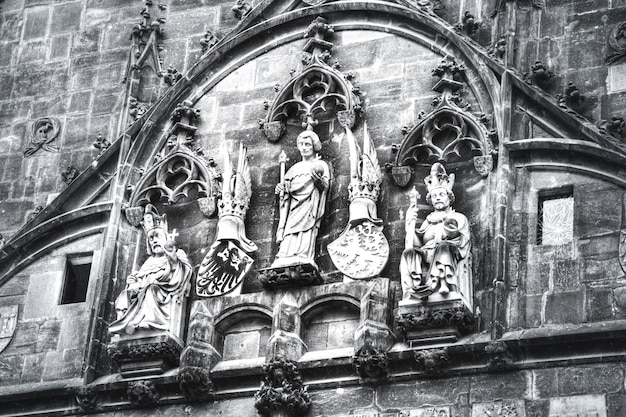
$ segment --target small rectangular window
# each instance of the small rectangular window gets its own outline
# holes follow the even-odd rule
[[[574,209],[574,202],[573,191],[570,187],[568,190],[556,190],[540,192],[539,197],[537,243],[541,245],[563,245],[573,241]]]
[[[84,302],[86,299],[87,289],[89,281],[92,259],[91,253],[87,255],[84,254],[80,255],[72,255],[67,257],[66,261],[65,272],[60,304],[68,304]]]

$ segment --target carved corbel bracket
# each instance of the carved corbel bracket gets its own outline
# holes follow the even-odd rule
[[[309,39],[304,48],[305,66],[301,73],[292,77],[286,84],[280,87],[277,95],[269,107],[266,118],[258,122],[269,141],[279,141],[288,123],[299,124],[304,128],[315,126],[321,122],[336,118],[342,126],[353,127],[363,111],[363,103],[359,89],[354,86],[347,76],[337,69],[338,65],[332,66],[328,64],[331,49],[334,45],[324,38],[332,36],[333,30],[323,17],[317,17],[308,28],[304,36]]]
[[[413,352],[419,369],[426,374],[431,375],[435,375],[442,374],[449,366],[449,359],[448,348],[434,348],[430,349],[424,349]]]
[[[352,363],[355,371],[359,376],[365,380],[372,380],[376,381],[386,378],[388,371],[388,365],[389,365],[387,352],[368,345],[361,348],[353,357]]]
[[[269,417],[278,412],[290,417],[297,417],[307,415],[311,405],[311,400],[306,387],[303,383],[295,362],[281,357],[274,357],[263,366],[264,379],[259,390],[255,394],[255,407],[260,415]]]
[[[180,387],[187,399],[195,400],[200,399],[208,399],[213,397],[213,384],[210,378],[210,371],[201,367],[180,367],[177,377]]]
[[[74,393],[76,401],[82,411],[86,412],[90,412],[95,410],[97,406],[98,392],[90,387],[86,386],[84,387],[78,387],[74,389]]]
[[[492,142],[493,134],[486,128],[486,118],[479,118],[458,106],[462,101],[458,93],[465,87],[463,80],[465,68],[453,61],[445,60],[432,70],[432,75],[441,78],[432,89],[442,94],[434,100],[435,108],[432,112],[420,118],[419,123],[410,129],[404,128],[406,134],[401,144],[394,149],[396,156],[394,163],[388,167],[396,184],[403,187],[410,183],[413,170],[411,168],[416,165],[430,165],[436,162],[444,163],[448,166],[472,162],[477,173],[486,178],[493,168],[496,151]]]
[[[301,287],[320,284],[324,282],[318,270],[313,264],[300,264],[300,265],[260,269],[258,278],[262,285],[267,289],[272,289],[296,287]]]
[[[156,405],[160,399],[160,395],[155,385],[152,381],[142,380],[128,382],[127,393],[128,400],[133,404],[139,406],[147,406]]]
[[[487,367],[492,370],[502,370],[510,368],[514,363],[514,357],[513,353],[507,344],[500,340],[494,340],[485,346],[485,352],[488,357],[488,362]]]
[[[194,136],[197,128],[192,125],[199,117],[200,111],[193,108],[191,101],[185,101],[176,106],[171,116],[173,126],[167,134],[168,139],[165,145],[155,157],[155,163],[139,180],[132,188],[128,204],[125,208],[126,219],[134,226],[138,226],[141,219],[142,207],[149,203],[157,203],[176,204],[179,200],[195,197],[203,214],[208,217],[216,214],[216,202],[219,195],[219,183],[222,175],[217,172],[215,161],[204,158],[200,149],[194,149]]]

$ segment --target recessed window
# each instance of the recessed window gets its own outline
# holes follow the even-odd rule
[[[66,260],[65,273],[61,297],[60,304],[68,304],[84,302],[86,297],[92,261],[92,255],[76,255],[68,256]]]
[[[541,245],[563,245],[573,241],[574,207],[574,199],[572,189],[564,191],[556,192],[543,192],[539,194],[538,225],[537,242]]]

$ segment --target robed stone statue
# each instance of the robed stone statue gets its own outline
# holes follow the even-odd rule
[[[417,226],[418,218],[417,195],[412,201],[407,211],[405,220],[406,232],[405,249],[401,258],[400,270],[404,300],[411,300],[446,299],[453,294],[462,296],[470,307],[472,300],[471,258],[470,247],[471,249],[469,222],[466,216],[452,209],[451,205],[454,201],[453,187],[455,178],[454,174],[448,175],[442,164],[436,162],[432,167],[429,175],[424,179],[428,193],[425,200],[434,207],[434,211],[427,215],[421,225]]]
[[[279,249],[271,268],[308,264],[318,269],[314,260],[316,239],[321,219],[324,214],[327,194],[329,188],[330,172],[327,163],[320,159],[318,153],[321,149],[321,142],[317,134],[311,130],[304,130],[297,138],[297,147],[302,158],[288,170],[275,189],[276,194],[280,195],[280,216],[276,239],[279,244]]]
[[[192,272],[192,267],[185,252],[176,248],[174,243],[169,237],[166,215],[160,216],[154,206],[147,204],[141,224],[146,234],[148,258],[138,271],[134,272],[128,276],[125,288],[116,299],[115,306],[117,318],[109,327],[109,334],[132,335],[138,330],[152,330],[169,332],[176,337],[180,337],[180,327],[184,305],[181,301],[187,294]]]

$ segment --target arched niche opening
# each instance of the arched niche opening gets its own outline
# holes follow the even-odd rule
[[[238,312],[225,318],[216,325],[214,347],[222,354],[222,360],[226,361],[252,359],[266,356],[272,325],[272,318],[260,312],[247,310]]]
[[[302,339],[307,347],[309,352],[348,348],[352,348],[354,341],[354,334],[359,324],[360,318],[360,312],[357,306],[345,300],[331,300],[315,305],[303,314],[302,319]]]

